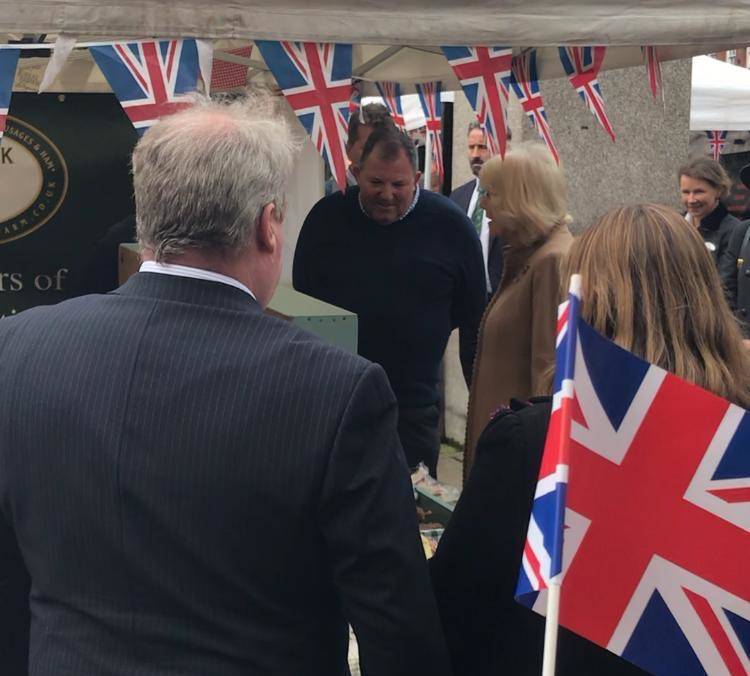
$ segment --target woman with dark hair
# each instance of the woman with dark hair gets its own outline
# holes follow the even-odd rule
[[[741,221],[730,214],[722,201],[727,197],[731,188],[731,180],[726,171],[718,161],[705,157],[700,157],[692,160],[681,167],[678,173],[679,178],[681,198],[686,210],[685,218],[690,223],[696,226],[713,258],[715,263],[719,264],[736,227]]]
[[[581,315],[596,330],[630,352],[744,408],[750,407],[750,353],[743,347],[740,332],[726,304],[714,302],[721,292],[718,274],[698,232],[673,210],[658,205],[641,205],[612,210],[574,242],[563,264],[562,285],[573,272],[582,274]],[[474,464],[463,492],[430,565],[434,586],[455,676],[478,676],[503,673],[519,676],[537,676],[541,671],[544,619],[513,600],[551,407],[549,398],[517,403],[495,415],[478,440]],[[646,672],[561,627],[558,647],[557,676],[632,676]]]

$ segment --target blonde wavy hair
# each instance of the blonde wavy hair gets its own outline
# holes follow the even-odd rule
[[[504,214],[510,216],[518,226],[517,238],[522,245],[529,245],[547,236],[554,226],[570,223],[572,219],[568,214],[568,189],[565,175],[545,146],[539,143],[527,142],[517,146],[502,159],[496,156],[485,162],[479,175],[480,185],[487,195],[493,214]]]
[[[726,302],[715,265],[698,231],[687,223],[675,210],[655,204],[641,204],[612,210],[576,239],[563,263],[564,281],[574,272],[582,275],[582,316],[597,330],[624,348],[673,373],[745,408],[750,408],[750,352],[743,346],[741,334]]]

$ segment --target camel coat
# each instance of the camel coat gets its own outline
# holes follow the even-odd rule
[[[557,309],[560,298],[560,260],[572,244],[573,238],[566,225],[555,226],[547,238],[523,248],[506,248],[504,255],[504,272],[500,285],[490,301],[481,323],[469,401],[464,459],[464,481],[471,466],[477,439],[495,411],[509,403],[510,398],[526,399],[533,395],[548,394],[548,386],[544,381],[549,370],[554,364]]]

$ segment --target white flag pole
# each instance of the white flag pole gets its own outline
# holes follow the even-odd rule
[[[543,657],[542,676],[554,676],[555,672],[557,644],[559,621],[559,608],[561,587],[559,581],[555,582],[550,581],[547,591],[547,599]]]
[[[196,39],[196,45],[198,53],[200,73],[204,83],[204,93],[207,97],[210,93],[211,78],[213,63],[213,55],[214,49],[213,44],[209,41],[201,39]]]
[[[560,530],[552,545],[550,568],[547,573],[550,577],[547,581],[547,601],[542,676],[554,676],[555,672],[558,633],[561,586],[564,573],[563,543],[565,504],[559,499],[555,505],[557,514],[555,520],[560,526]],[[557,453],[556,481],[567,484],[569,479],[570,413],[570,403],[575,391],[575,368],[578,310],[574,310],[575,305],[569,308],[568,329],[568,341],[563,358],[563,366],[558,362],[558,368],[563,367],[568,386],[563,379],[561,391],[555,393],[555,397],[562,395],[561,407],[563,407]],[[570,279],[569,288],[569,298],[575,297],[580,304],[582,278],[580,274],[573,274]],[[565,408],[565,400],[569,404]],[[555,569],[554,577],[551,569]]]
[[[431,135],[426,120],[425,122],[425,149],[424,172],[424,188],[431,191],[432,156],[432,148]]]

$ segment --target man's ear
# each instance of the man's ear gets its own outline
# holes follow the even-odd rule
[[[422,172],[418,171],[415,174],[415,184],[419,184],[419,182],[422,176]]]
[[[268,253],[273,253],[279,245],[278,231],[282,224],[276,218],[276,205],[272,202],[265,205],[263,209],[259,220],[255,239],[259,250]]]
[[[361,169],[360,165],[356,163],[352,163],[349,168],[349,169],[357,181],[359,181],[360,173],[361,173]]]

